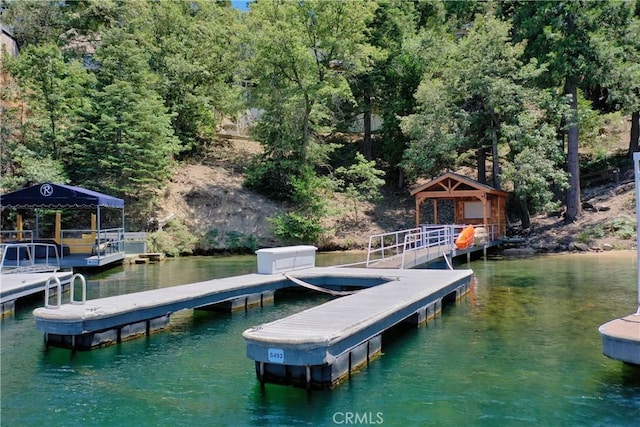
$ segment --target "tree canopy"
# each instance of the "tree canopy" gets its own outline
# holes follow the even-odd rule
[[[342,191],[350,200],[373,200],[382,175],[389,185],[404,187],[462,167],[474,171],[478,180],[512,192],[516,206],[512,213],[527,223],[529,214],[566,206],[566,220],[573,221],[580,215],[580,174],[590,163],[583,149],[606,143],[601,137],[602,125],[612,113],[632,120],[628,152],[637,151],[640,132],[640,6],[638,1],[581,2],[567,1],[458,2],[385,0],[262,0],[250,3],[247,13],[234,9],[229,1],[198,0],[183,2],[89,0],[47,1],[14,0],[2,4],[1,24],[12,34],[21,49],[16,58],[3,54],[0,130],[0,186],[5,192],[47,178],[108,191],[135,203],[141,217],[153,210],[157,191],[163,187],[177,161],[198,161],[220,145],[219,130],[224,120],[237,120],[251,110],[257,119],[250,130],[263,149],[245,169],[246,185],[275,199],[294,202],[296,210],[276,221],[282,232],[304,240],[319,233],[325,198]],[[346,177],[360,171],[369,177],[366,185],[346,185]],[[363,132],[353,132],[360,122]]]

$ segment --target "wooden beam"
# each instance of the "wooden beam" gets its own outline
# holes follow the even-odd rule
[[[437,199],[433,199],[434,217],[434,224],[438,224],[439,223],[438,218],[438,201]]]
[[[463,197],[473,197],[482,198],[486,192],[479,190],[461,190],[452,192],[448,191],[447,192],[441,191],[437,191],[421,192],[416,194],[417,197],[430,199],[437,198],[442,198],[453,199]]]

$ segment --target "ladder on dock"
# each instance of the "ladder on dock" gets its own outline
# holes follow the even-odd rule
[[[494,236],[494,227],[490,225],[488,230],[482,226],[477,226],[484,229],[483,236],[478,235],[473,245],[465,250],[458,249],[455,245],[456,238],[467,225],[424,225],[419,227],[369,236],[369,240],[366,267],[403,269],[414,267],[441,258],[445,259],[475,251],[482,250],[500,243]]]

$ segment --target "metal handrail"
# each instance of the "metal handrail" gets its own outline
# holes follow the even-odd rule
[[[380,253],[380,259],[385,260],[389,251],[396,253],[391,256],[397,256],[401,254],[400,250],[404,245],[404,234],[419,232],[422,228],[414,228],[412,229],[403,230],[379,234],[370,236],[369,240],[366,265],[368,266],[371,261],[371,255],[374,254]],[[385,241],[388,237],[392,237],[392,243],[388,245],[385,245]],[[375,247],[373,243],[377,244],[379,239],[379,246]]]
[[[406,254],[412,252],[414,253],[414,261],[417,256],[417,250],[427,249],[427,255],[430,255],[431,248],[435,248],[438,255],[445,255],[443,248],[449,248],[447,253],[451,251],[454,245],[455,238],[454,231],[455,226],[448,225],[436,227],[424,227],[421,232],[407,234],[405,237],[405,242],[402,255],[401,269],[404,269]]]
[[[70,304],[83,305],[86,301],[87,295],[86,284],[86,280],[84,276],[78,273],[76,273],[71,277],[70,282]],[[75,281],[79,278],[81,282],[82,299],[78,301],[75,300],[74,295]]]
[[[56,276],[51,276],[46,282],[44,290],[45,293],[44,298],[44,307],[48,309],[57,309],[61,307],[62,303],[62,285],[60,279]],[[70,304],[80,305],[85,304],[87,296],[86,283],[86,279],[82,274],[76,273],[71,278],[69,284]],[[76,279],[80,279],[82,294],[82,299],[77,301],[75,300],[74,291]],[[56,304],[50,304],[50,293],[52,287],[56,288]],[[50,283],[55,281],[55,286]]]
[[[404,268],[406,254],[413,252],[417,258],[417,251],[421,249],[427,249],[428,255],[431,248],[437,247],[438,255],[443,256],[456,251],[455,242],[458,235],[469,225],[459,224],[450,225],[432,224],[426,224],[421,227],[385,233],[370,236],[367,255],[366,266],[369,266],[371,262],[386,259],[391,251],[391,257],[402,256],[401,268]],[[473,228],[483,228],[485,237],[483,243],[484,246],[491,241],[496,240],[499,229],[496,224],[476,224]],[[370,255],[379,253],[380,257],[372,260]],[[386,245],[384,240],[391,236],[391,244]],[[377,247],[373,244],[379,242]]]
[[[34,234],[32,230],[20,230],[15,229],[11,230],[0,230],[0,241],[4,242],[8,240],[16,240],[21,242],[26,241],[24,242],[29,242],[34,240]]]
[[[99,230],[89,229],[69,229],[61,230],[61,244],[69,244],[75,247],[87,247],[83,253],[90,253],[95,254],[99,259],[109,253],[124,252],[124,228],[112,228]],[[85,236],[90,234],[93,238],[85,243],[71,242],[75,238],[70,236]]]
[[[60,281],[58,277],[52,275],[47,281],[45,285],[45,308],[52,308],[56,309],[61,306],[62,292],[62,286]],[[56,293],[56,303],[57,304],[53,305],[49,303],[51,283],[52,280],[55,281]]]
[[[12,273],[41,271],[50,271],[54,272],[60,269],[60,258],[57,245],[48,243],[40,243],[27,242],[23,243],[4,243],[0,244],[0,270],[4,273]],[[6,257],[14,249],[16,258],[14,263]],[[37,256],[42,252],[45,256]],[[44,262],[38,262],[41,258]],[[55,264],[53,261],[55,257]]]

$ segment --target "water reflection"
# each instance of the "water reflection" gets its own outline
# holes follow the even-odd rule
[[[382,414],[385,425],[586,425],[627,426],[637,424],[640,417],[640,370],[603,357],[598,325],[634,311],[638,292],[634,254],[610,255],[553,256],[526,259],[474,262],[457,266],[475,270],[475,290],[459,302],[445,306],[441,317],[421,328],[398,328],[383,337],[383,355],[333,390],[308,392],[301,389],[268,384],[262,389],[255,376],[254,362],[247,358],[242,333],[247,328],[281,318],[327,301],[330,297],[305,290],[279,292],[273,305],[232,313],[187,310],[173,314],[168,330],[94,351],[80,352],[44,347],[42,334],[35,329],[31,312],[40,302],[20,307],[14,317],[2,320],[0,377],[3,425],[39,426],[43,424],[76,426],[149,425],[335,425],[333,418],[339,413]],[[255,272],[255,257],[193,257],[144,266],[130,266],[89,277],[91,298]],[[319,266],[361,261],[362,254],[321,255]]]

